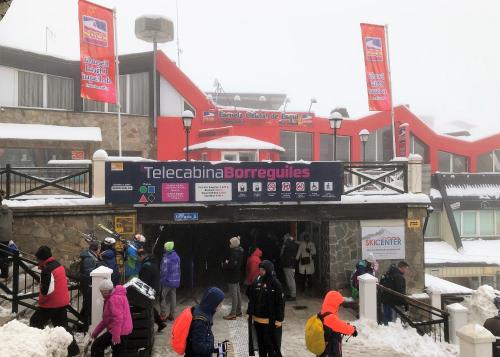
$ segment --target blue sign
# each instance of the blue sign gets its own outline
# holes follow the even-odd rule
[[[146,205],[150,204],[183,205],[191,203],[213,204],[230,203],[258,203],[316,201],[339,201],[343,192],[343,167],[341,162],[216,162],[199,162],[169,161],[167,162],[140,162],[106,163],[106,203],[120,205]]]
[[[198,213],[196,212],[191,212],[187,213],[174,213],[174,221],[198,221]]]

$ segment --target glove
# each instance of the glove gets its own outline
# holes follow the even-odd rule
[[[352,335],[353,337],[357,337],[358,335],[358,333],[356,327],[354,327],[354,331]]]
[[[121,341],[120,336],[116,336],[115,338],[114,334],[112,337],[112,341],[113,345],[116,345],[121,343]]]

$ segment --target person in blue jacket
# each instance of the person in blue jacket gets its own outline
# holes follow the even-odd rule
[[[111,275],[111,280],[114,286],[119,285],[120,281],[120,275],[117,262],[116,261],[116,253],[114,247],[116,241],[113,237],[108,237],[104,239],[104,240],[101,246],[100,256],[104,266],[108,267],[108,268],[113,270],[112,277]]]
[[[219,288],[211,287],[204,295],[199,305],[196,305],[193,310],[193,318],[187,340],[185,357],[211,357],[215,353],[217,353],[217,349],[215,346],[214,336],[212,331],[213,317],[224,299],[224,294]]]
[[[124,264],[125,274],[125,280],[127,281],[134,277],[138,277],[141,268],[141,264],[137,253],[139,249],[143,248],[146,242],[146,238],[141,234],[136,234],[133,239],[128,245],[125,252],[125,260]]]

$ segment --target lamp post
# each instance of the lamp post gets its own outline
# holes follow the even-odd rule
[[[370,133],[369,132],[367,129],[363,129],[359,132],[359,136],[361,143],[362,141],[363,149],[363,161],[366,161],[366,144],[369,138]]]
[[[241,97],[239,95],[235,95],[234,98],[234,107],[235,111],[237,108],[237,104],[238,102],[238,106],[241,101]]]
[[[330,114],[329,119],[330,126],[334,131],[334,161],[336,160],[337,154],[337,131],[341,126],[343,118],[341,114],[340,113],[336,111],[332,111]]]
[[[189,134],[192,124],[193,118],[194,120],[194,113],[189,110],[185,110],[182,114],[182,120],[186,135],[186,162],[190,161],[189,160]]]
[[[314,97],[310,99],[310,104],[307,112],[310,113],[311,113],[311,111],[312,105],[317,103],[317,101]]]

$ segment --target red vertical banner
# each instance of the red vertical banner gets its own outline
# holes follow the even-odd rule
[[[400,157],[407,157],[410,153],[410,148],[409,125],[408,123],[404,123],[400,125],[399,124],[398,133],[398,143],[397,147],[398,149],[397,156]]]
[[[98,101],[112,103],[116,103],[115,70],[115,61],[113,17],[113,10],[82,0],[79,1],[80,55],[81,87],[81,97]]]
[[[362,36],[365,64],[368,95],[369,107],[369,111],[391,111],[392,104],[391,101],[388,66],[387,61],[387,51],[385,37],[385,30],[384,26],[368,24],[361,24]]]

